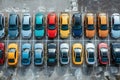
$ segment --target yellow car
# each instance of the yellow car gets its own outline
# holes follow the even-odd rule
[[[72,49],[72,60],[73,64],[77,65],[81,65],[83,63],[84,51],[82,44],[78,43],[74,43],[76,44],[73,44]]]
[[[60,38],[68,38],[70,33],[69,21],[70,17],[69,14],[64,12],[65,13],[61,13],[60,18]]]
[[[16,66],[18,62],[19,55],[18,51],[19,53],[18,49],[19,51],[18,46],[18,44],[14,43],[10,43],[8,46],[8,57],[7,55],[8,59],[8,65],[11,66]]]

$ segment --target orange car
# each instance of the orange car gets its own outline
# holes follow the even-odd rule
[[[98,18],[97,18],[98,20],[97,24],[98,22],[98,36],[102,38],[106,38],[108,35],[108,23],[107,25],[108,21],[108,18],[106,13],[102,13],[98,14]]]
[[[85,23],[84,21],[85,25],[84,23],[85,27],[85,33],[87,38],[93,38],[95,35],[95,28],[94,15],[91,13],[87,13],[85,17]]]

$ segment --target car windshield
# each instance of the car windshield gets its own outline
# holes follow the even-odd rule
[[[115,48],[114,50],[115,56],[116,58],[120,58],[120,48]]]
[[[10,25],[9,28],[9,30],[17,30],[17,26],[15,25]]]
[[[24,58],[22,61],[24,63],[30,62],[29,61],[29,60]]]
[[[114,24],[113,30],[120,30],[120,24]]]
[[[44,28],[42,24],[36,24],[35,29],[38,30],[43,30]]]
[[[78,25],[74,26],[73,25],[73,29],[74,29],[78,30],[82,28],[82,26]]]
[[[103,30],[107,30],[107,25],[101,25],[100,29]]]
[[[7,51],[10,52],[14,52],[15,54],[15,48],[11,48]]]
[[[81,51],[83,51],[79,48],[75,48],[74,51],[75,55],[75,59],[77,62],[81,61]]]
[[[68,25],[62,25],[61,29],[64,30],[68,30]]]
[[[49,24],[48,29],[53,30],[55,29],[55,24]]]
[[[23,27],[23,30],[30,30],[30,25],[23,25],[22,29]]]
[[[13,59],[9,59],[7,60],[11,63],[14,63],[16,61]]]
[[[94,25],[88,25],[87,29],[90,30],[94,30]]]
[[[4,29],[3,28],[2,24],[1,26],[0,24],[0,30]]]
[[[108,61],[108,55],[107,57],[108,51],[108,49],[106,48],[101,48],[100,52],[102,59],[103,63],[104,62]]]
[[[41,62],[41,58],[36,58],[35,61],[36,62],[38,63]]]
[[[0,59],[3,58],[3,52],[4,51],[0,50]]]

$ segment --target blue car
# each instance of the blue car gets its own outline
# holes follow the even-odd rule
[[[0,38],[3,38],[5,35],[5,19],[4,15],[0,13]]]
[[[21,60],[22,65],[30,65],[31,61],[31,55],[32,57],[31,52],[31,48],[32,50],[31,45],[32,44],[26,43],[22,45]]]
[[[111,55],[113,63],[118,64],[120,64],[120,43],[112,43],[111,46]]]
[[[19,16],[17,14],[13,13],[11,13],[9,17],[9,23],[8,30],[8,34],[9,38],[14,39],[18,37],[19,31]]]
[[[43,37],[44,37],[45,32],[44,25],[44,15],[40,13],[37,13],[35,16],[35,29],[34,34],[37,39],[39,39]]]
[[[81,37],[82,35],[82,15],[78,13],[74,13],[76,14],[73,14],[72,20],[73,22],[72,29],[72,33],[73,37]]]
[[[35,49],[34,56],[34,64],[37,65],[43,65],[44,59],[44,48],[42,43],[36,43],[34,49]]]
[[[120,38],[120,14],[118,13],[114,13],[113,15],[112,13],[111,20],[111,37],[113,38],[117,38],[115,39]]]

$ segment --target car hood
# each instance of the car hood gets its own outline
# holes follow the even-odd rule
[[[86,30],[86,36],[91,38],[94,37],[95,33],[95,30]]]
[[[65,38],[69,37],[70,31],[71,30],[60,30],[60,34],[61,38]]]
[[[114,38],[119,38],[120,36],[120,30],[116,31],[117,30],[111,30],[111,36]]]
[[[73,35],[74,36],[81,36],[82,34],[82,28],[80,29],[76,30],[78,29],[72,29]]]
[[[44,29],[42,30],[35,30],[35,35],[36,37],[40,37],[44,36]]]
[[[18,36],[18,30],[8,30],[8,34],[10,38],[14,38]]]
[[[99,30],[99,37],[103,37],[103,38],[108,36],[108,30]]]
[[[30,38],[31,36],[31,30],[22,30],[22,37],[26,38]]]
[[[55,30],[48,30],[50,29],[47,30],[48,36],[48,37],[52,38],[56,37],[57,33],[57,32],[56,28]]]

